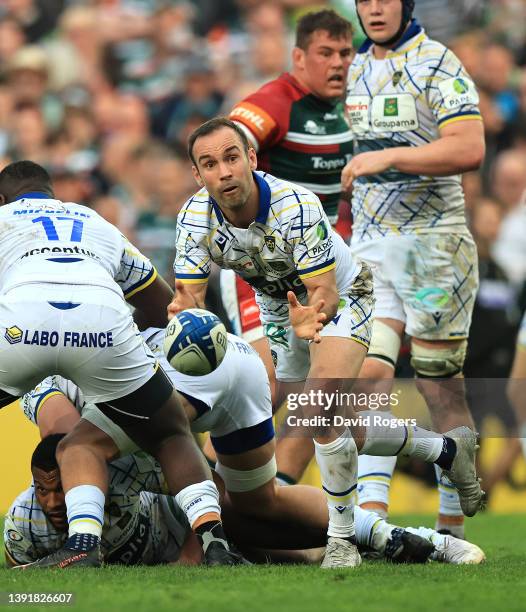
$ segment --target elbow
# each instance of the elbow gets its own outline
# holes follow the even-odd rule
[[[481,166],[484,160],[485,154],[485,145],[483,141],[469,148],[463,161],[462,166],[462,172],[467,172],[474,171],[478,170]]]

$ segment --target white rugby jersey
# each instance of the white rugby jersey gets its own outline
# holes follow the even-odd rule
[[[353,134],[355,154],[403,146],[421,146],[439,139],[439,129],[453,122],[480,118],[477,92],[471,79],[456,56],[440,43],[429,39],[417,22],[413,20],[405,35],[394,49],[389,50],[385,59],[375,59],[370,40],[360,48],[349,69],[346,114]],[[465,231],[464,199],[460,176],[430,177],[405,174],[391,169],[383,173],[359,178],[354,181],[352,200],[353,224],[353,243],[391,235],[421,232]]]
[[[106,498],[105,515],[101,544],[106,563],[122,563],[127,565],[160,563],[177,560],[189,528],[184,514],[171,497],[157,492],[167,489],[160,466],[148,454],[139,453],[113,461],[109,467],[109,490]],[[18,496],[7,513],[4,524],[4,542],[7,553],[18,564],[29,563],[59,549],[68,537],[66,533],[58,532],[45,515],[38,502],[32,485]]]
[[[176,371],[166,359],[163,351],[164,329],[150,328],[140,333],[178,391],[187,397],[197,410],[198,416],[191,424],[192,431],[199,433],[213,431],[217,435],[223,435],[232,431],[255,424],[253,420],[260,421],[272,417],[270,391],[265,368],[257,352],[245,340],[228,333],[228,346],[222,363],[210,374],[203,376],[189,376]],[[47,399],[58,394],[65,395],[81,414],[85,404],[82,392],[74,383],[60,376],[48,376],[34,389],[21,397],[21,407],[28,419],[37,425],[39,411]],[[238,414],[239,409],[246,408],[243,414]],[[255,376],[258,382],[254,383],[250,376]]]
[[[157,274],[150,261],[145,257],[112,225],[91,209],[74,203],[66,203],[50,198],[45,194],[36,192],[28,194],[14,202],[0,207],[0,294],[4,294],[11,289],[31,283],[74,285],[91,285],[111,289],[127,299],[152,282]]]
[[[177,218],[176,258],[174,264],[175,277],[185,283],[202,283],[207,281],[212,261],[223,268],[232,269],[255,288],[257,301],[262,307],[262,319],[266,319],[268,313],[288,314],[286,292],[292,290],[302,299],[306,297],[306,290],[302,281],[335,268],[338,291],[342,294],[350,290],[359,268],[341,237],[332,229],[318,197],[308,190],[298,185],[278,179],[264,172],[253,172],[259,191],[259,212],[254,222],[246,229],[236,227],[227,221],[217,204],[204,187],[184,204]]]

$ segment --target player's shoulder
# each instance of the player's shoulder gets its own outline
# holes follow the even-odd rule
[[[408,53],[408,65],[416,65],[427,68],[432,72],[436,71],[443,67],[448,63],[453,61],[457,62],[459,61],[451,50],[439,41],[429,38],[424,32],[418,39],[418,43],[413,46]]]
[[[243,101],[254,103],[266,110],[270,110],[274,108],[281,107],[288,102],[291,103],[305,95],[293,77],[288,73],[284,73],[275,79],[264,84],[256,91],[246,97]]]
[[[7,533],[10,529],[15,531],[23,537],[30,533],[37,533],[40,531],[45,531],[47,525],[47,521],[43,511],[36,499],[34,492],[34,487],[30,486],[18,495],[11,505],[6,515],[5,536],[14,538],[14,534]]]
[[[213,214],[213,206],[208,191],[203,187],[186,201],[181,208],[178,214],[177,219],[178,224],[191,230],[196,230],[200,228],[208,229],[210,226],[210,221]]]

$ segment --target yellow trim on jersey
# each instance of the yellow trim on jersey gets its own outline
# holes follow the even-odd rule
[[[11,520],[26,523],[31,523],[37,525],[46,525],[47,521],[44,519],[29,519],[29,518],[14,516],[10,516]]]
[[[143,284],[136,287],[129,293],[124,294],[124,296],[126,300],[141,291],[148,287],[150,285],[157,279],[158,275],[157,271],[155,267],[153,267],[153,272],[152,276],[148,278],[146,282],[143,283]]]
[[[63,393],[59,391],[52,391],[45,395],[40,401],[37,408],[35,415],[35,419],[38,423],[38,416],[40,412],[40,411],[47,400],[52,397],[58,395],[64,396],[65,397],[64,393]]]
[[[474,114],[463,115],[449,119],[439,124],[439,129],[441,129],[445,126],[453,123],[465,121],[479,120],[482,121],[482,118],[480,114],[472,113]]]
[[[335,268],[336,266],[336,262],[333,262],[327,266],[306,274],[302,274],[299,270],[298,272],[298,276],[302,279],[306,279],[314,277],[329,271]]]
[[[370,344],[367,343],[354,336],[353,337],[352,334],[350,339],[365,347],[367,349],[371,348],[370,347]]]
[[[204,279],[200,278],[201,279],[189,279],[185,278],[185,279],[177,277],[175,278],[180,281],[184,284],[189,284],[194,285],[201,284],[205,284],[208,282],[208,278]]]
[[[404,55],[417,47],[428,37],[426,35],[423,31],[415,40],[414,42],[407,46],[404,46],[399,49],[393,50],[388,54],[388,58],[391,54],[394,55]]]

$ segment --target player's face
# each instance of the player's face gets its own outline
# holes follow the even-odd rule
[[[346,37],[338,38],[331,38],[326,30],[317,30],[312,34],[310,42],[306,50],[295,48],[293,54],[294,67],[304,85],[306,85],[310,92],[322,99],[332,99],[342,97],[346,91],[347,75],[352,59],[353,51],[351,39]]]
[[[43,511],[55,528],[59,531],[67,531],[68,526],[65,499],[65,495],[62,487],[59,470],[57,469],[47,472],[34,466],[32,470],[34,482],[36,498]]]
[[[357,0],[357,10],[362,22],[363,26],[368,37],[375,42],[380,43],[386,42],[396,35],[400,27],[402,16],[402,4],[401,0]]]
[[[257,166],[256,152],[251,148],[246,152],[237,133],[228,127],[224,127],[208,135],[198,138],[193,147],[193,154],[197,164],[193,168],[194,177],[200,186],[204,186],[218,204],[221,209],[235,211],[241,209],[247,202],[255,186],[252,172]]]

